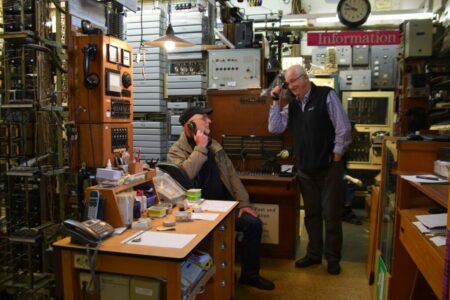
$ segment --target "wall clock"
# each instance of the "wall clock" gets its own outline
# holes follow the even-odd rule
[[[364,24],[367,20],[371,12],[371,6],[369,0],[340,0],[337,7],[337,11],[338,17],[341,23],[349,27],[354,28]]]

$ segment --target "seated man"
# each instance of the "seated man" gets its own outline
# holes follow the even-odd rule
[[[211,108],[192,107],[185,110],[181,115],[179,119],[183,129],[178,140],[170,149],[168,155],[168,162],[181,166],[185,171],[196,187],[202,189],[202,198],[218,200],[234,200],[239,201],[236,222],[236,230],[243,232],[241,274],[239,283],[266,290],[274,289],[274,284],[260,276],[260,249],[262,230],[262,223],[254,210],[250,207],[249,196],[225,151],[218,142],[209,138],[211,119],[207,116],[213,112]]]

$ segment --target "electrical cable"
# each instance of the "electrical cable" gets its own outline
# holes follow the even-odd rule
[[[91,276],[89,283],[86,288],[86,293],[91,294],[95,294],[96,291],[100,292],[98,281],[96,278],[96,273],[95,269],[96,265],[96,260],[98,252],[100,246],[100,242],[98,242],[93,250],[93,252],[90,252],[91,248],[89,244],[86,244],[86,252],[88,260],[89,268]],[[90,292],[92,285],[93,284],[94,284],[94,288],[93,288],[92,292]]]
[[[23,44],[21,45],[25,48],[28,48],[39,51],[45,52],[49,54],[50,54],[51,57],[55,67],[57,67],[61,72],[65,73],[69,72],[63,68],[57,56],[52,50],[47,47],[35,44]]]

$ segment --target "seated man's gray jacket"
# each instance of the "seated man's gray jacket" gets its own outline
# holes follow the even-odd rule
[[[220,144],[214,140],[211,141],[211,145],[207,148],[196,147],[193,149],[191,145],[190,145],[184,132],[182,132],[177,142],[170,148],[167,159],[169,163],[172,163],[183,167],[191,180],[196,176],[207,159],[207,155],[208,151],[212,151],[215,155],[214,155],[220,174],[221,181],[236,201],[239,201],[238,208],[250,206],[249,197],[248,193],[242,183],[231,161]]]

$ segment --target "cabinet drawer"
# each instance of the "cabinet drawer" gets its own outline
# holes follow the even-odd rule
[[[441,295],[444,270],[444,258],[428,237],[423,235],[412,222],[413,220],[401,212],[400,215],[400,240],[417,266],[420,271],[427,280],[428,284],[430,285],[436,295]]]

